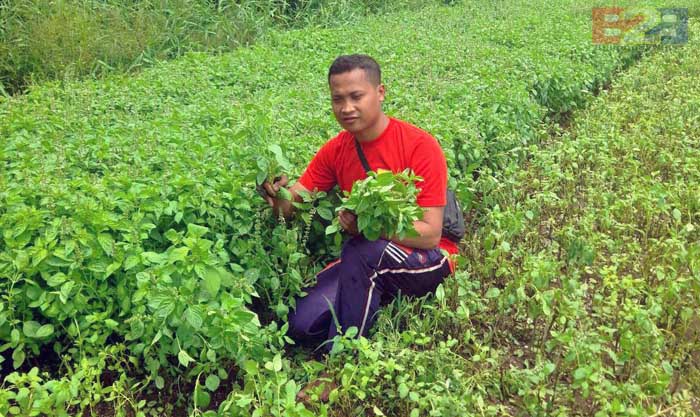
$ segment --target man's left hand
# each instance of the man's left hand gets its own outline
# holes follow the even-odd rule
[[[340,210],[338,214],[338,219],[341,226],[346,232],[354,236],[359,234],[357,223],[357,217],[354,213],[344,210]]]

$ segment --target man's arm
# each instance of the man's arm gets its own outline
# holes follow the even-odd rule
[[[388,237],[394,242],[406,246],[421,249],[433,249],[438,247],[441,238],[444,208],[442,205],[438,207],[429,207],[425,208],[423,219],[415,221],[413,225],[419,236],[413,237],[406,237],[403,239],[398,239],[398,237]]]
[[[418,220],[413,223],[415,229],[419,236],[415,237],[407,237],[403,239],[398,239],[398,237],[390,237],[382,236],[386,239],[405,246],[421,249],[433,249],[438,247],[441,238],[444,207],[440,206],[438,207],[429,207],[425,208],[424,215],[422,220]],[[353,213],[341,211],[339,214],[339,223],[344,230],[351,234],[356,235],[359,233],[357,228],[356,217]]]

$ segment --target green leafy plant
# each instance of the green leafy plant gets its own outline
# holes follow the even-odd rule
[[[421,177],[417,176],[408,169],[396,174],[386,170],[379,170],[375,172],[369,172],[366,179],[355,182],[351,191],[342,200],[342,205],[336,211],[344,210],[354,213],[357,217],[358,231],[370,240],[376,240],[383,236],[396,236],[400,238],[418,236],[412,223],[422,218],[423,210],[416,203],[416,198],[419,190],[414,183],[421,181]],[[341,229],[337,216],[326,230],[327,234],[336,233]]]
[[[263,183],[267,182],[271,184],[280,179],[282,175],[286,174],[292,170],[292,165],[284,154],[282,148],[276,144],[272,144],[267,147],[267,154],[258,158],[257,163],[256,186],[260,187]],[[288,200],[292,199],[291,193],[284,187],[280,187],[278,193],[278,197]]]
[[[594,47],[590,41],[590,4],[572,0],[545,9],[543,0],[498,3],[482,0],[395,14],[338,30],[305,29],[271,33],[254,46],[223,55],[191,54],[131,76],[79,83],[71,81],[34,86],[26,95],[0,100],[0,366],[4,376],[0,390],[0,414],[32,415],[94,414],[96,406],[114,407],[116,415],[142,415],[156,389],[164,394],[161,405],[182,408],[168,415],[212,415],[226,389],[233,404],[220,415],[305,415],[293,398],[309,355],[291,359],[285,318],[317,271],[339,252],[341,234],[325,235],[336,195],[304,197],[294,221],[273,220],[252,186],[286,173],[293,179],[338,126],[328,113],[325,72],[339,45],[361,39],[367,53],[384,59],[392,79],[392,97],[385,102],[387,112],[427,129],[440,141],[461,202],[477,231],[466,247],[468,263],[434,298],[417,308],[391,308],[364,350],[355,370],[329,363],[348,380],[331,415],[463,415],[470,406],[477,415],[569,415],[579,405],[613,414],[654,414],[671,404],[664,387],[697,386],[698,378],[675,382],[696,351],[698,244],[697,159],[694,155],[697,120],[670,111],[666,116],[640,115],[643,77],[630,81],[624,103],[596,119],[621,121],[622,129],[576,134],[588,147],[550,150],[551,137],[539,142],[543,118],[582,108],[599,88],[642,55],[638,49]],[[656,100],[673,94],[670,109],[683,108],[692,116],[698,94],[687,77],[697,69],[696,56],[671,78],[663,61],[654,61],[648,74],[680,84],[674,91],[656,91]],[[675,127],[674,135],[657,135],[660,142],[619,140],[619,131],[640,130],[654,133],[660,126]],[[400,366],[415,373],[398,375],[394,357],[404,353]],[[174,55],[188,49],[171,36]],[[520,177],[524,155],[530,159],[527,177]],[[58,52],[62,45],[47,37],[42,40]],[[599,203],[598,210],[583,212],[589,200]],[[679,51],[666,62],[687,60]],[[235,11],[236,2],[215,2]],[[10,65],[11,70],[33,70],[25,65]],[[427,31],[425,21],[441,22]],[[655,185],[633,182],[646,177]]]

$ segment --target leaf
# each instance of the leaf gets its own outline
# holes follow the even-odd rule
[[[285,302],[279,301],[275,308],[275,312],[279,318],[283,318],[288,316],[289,311],[289,307],[284,303]]]
[[[284,155],[283,154],[283,152],[281,148],[278,144],[270,144],[267,149],[273,153],[275,157]]]
[[[280,286],[280,282],[278,277],[274,276],[272,278],[271,276],[269,283],[270,289],[274,290],[273,291],[278,289]]]
[[[110,257],[114,255],[114,241],[111,235],[106,233],[100,233],[97,238],[98,242],[105,253]]]
[[[127,271],[138,265],[140,262],[140,258],[137,256],[131,255],[129,256],[128,256],[124,262],[124,270]]]
[[[32,266],[36,267],[37,266],[48,256],[48,252],[47,250],[42,248],[32,257]]]
[[[399,398],[403,399],[404,398],[408,395],[409,391],[409,389],[405,383],[400,383],[398,389],[399,394]]]
[[[198,407],[205,408],[209,405],[211,398],[210,394],[206,391],[200,386],[198,386],[195,390],[195,403]]]
[[[44,338],[49,336],[54,333],[54,328],[52,324],[48,324],[42,325],[35,321],[28,321],[23,323],[23,332],[27,337],[34,338]]]
[[[184,315],[185,319],[191,326],[197,330],[201,328],[204,320],[202,310],[197,306],[190,306],[185,310]]]
[[[164,378],[161,376],[159,375],[155,377],[155,383],[157,388],[162,390],[164,388],[165,384]]]
[[[47,279],[47,284],[52,287],[55,287],[60,285],[67,280],[67,276],[64,273],[60,272],[53,275]]]
[[[180,350],[178,354],[178,360],[181,365],[185,367],[187,367],[188,366],[190,362],[194,362],[194,360],[186,351],[182,350]]]
[[[256,361],[250,360],[245,360],[243,364],[243,368],[247,374],[252,375],[250,376],[259,375],[258,364]]]
[[[370,229],[371,230],[366,230],[365,229],[364,234],[367,239],[371,241],[375,241],[381,237],[381,231],[377,229],[374,230]]]
[[[154,337],[150,344],[151,346],[158,342],[162,336],[163,334],[162,330],[159,330]]]
[[[281,356],[279,353],[274,356],[272,364],[273,364],[273,369],[276,373],[277,372],[281,371],[282,367],[282,363]]]
[[[286,382],[284,392],[285,390],[286,398],[286,402],[289,404],[294,404],[296,395],[298,393],[299,389],[299,388],[296,383],[293,379],[291,379]],[[333,399],[330,400],[333,401]]]
[[[185,246],[185,247],[176,248],[169,251],[168,256],[168,262],[170,263],[174,263],[178,261],[185,261],[190,250],[189,248]]]
[[[506,252],[510,252],[511,248],[510,244],[506,241],[503,241],[500,246],[503,251]]]
[[[378,173],[376,176],[376,184],[380,186],[384,191],[388,191],[391,189],[391,185],[394,179],[394,176],[391,171],[381,169],[377,171]],[[384,188],[389,185],[389,189]]]
[[[358,329],[356,326],[350,326],[345,332],[345,336],[348,338],[353,338],[357,335],[359,330]]]
[[[367,216],[363,215],[357,217],[357,226],[359,231],[361,232],[365,231],[370,224],[371,220],[372,219]],[[376,240],[374,239],[368,239],[371,240]]]
[[[325,232],[326,235],[330,235],[338,232],[338,224],[334,223],[332,223],[332,224],[326,227]]]
[[[175,307],[175,299],[170,295],[166,293],[161,293],[156,295],[151,296],[148,305],[154,310],[154,314],[156,317],[164,319],[170,315],[174,311]]]
[[[661,365],[664,370],[669,376],[672,375],[673,375],[674,371],[672,366],[671,365],[668,361],[664,360]]]
[[[682,217],[682,214],[679,209],[675,208],[674,208],[672,212],[673,217],[676,221],[680,222]]]
[[[75,283],[74,281],[67,281],[62,285],[60,289],[59,296],[60,300],[65,304],[68,303],[69,298],[73,287],[74,287]]]
[[[170,242],[175,243],[179,241],[180,239],[180,234],[175,230],[171,228],[167,231],[166,231],[164,235]]]
[[[545,375],[549,375],[553,373],[556,367],[554,363],[550,362],[549,362],[544,365],[543,369],[545,373]]]
[[[187,227],[188,232],[187,233],[188,237],[200,238],[208,232],[210,230],[206,227],[202,226],[191,223],[187,225]]]
[[[25,321],[23,324],[23,332],[25,336],[32,338],[36,337],[36,333],[41,326],[41,324],[35,321]]]
[[[496,287],[492,287],[485,293],[486,298],[490,299],[498,297],[500,294],[500,289]]]
[[[253,400],[252,396],[239,394],[240,398],[235,402],[236,405],[242,408],[246,408]]]
[[[328,221],[332,221],[334,216],[331,210],[327,207],[318,207],[316,211],[321,218]]]
[[[143,252],[141,255],[142,259],[146,261],[150,264],[152,264],[161,265],[165,263],[167,259],[167,255],[164,253],[158,253],[149,251],[147,252]]]
[[[12,356],[13,362],[13,367],[16,369],[20,367],[24,362],[26,355],[24,351],[24,346],[18,346],[13,352]]]
[[[101,279],[105,279],[112,275],[115,271],[119,270],[122,264],[120,264],[122,263],[117,261],[112,263],[106,268],[105,273]]]
[[[216,391],[220,384],[220,380],[218,376],[212,374],[207,377],[205,382],[205,386],[211,391]]]
[[[287,172],[291,167],[289,160],[285,157],[282,150],[280,146],[276,144],[271,144],[268,149],[274,154],[275,161]]]
[[[540,301],[542,301],[541,306],[542,304],[542,311],[545,316],[550,317],[551,317],[551,309],[549,303],[547,299],[544,298]]]
[[[265,170],[259,170],[256,177],[256,181],[257,185],[260,185],[264,183],[267,179],[267,171]]]
[[[132,320],[130,323],[130,331],[125,336],[126,340],[137,340],[143,335],[145,328],[143,321],[139,320]]]
[[[436,288],[435,292],[435,296],[436,300],[442,302],[445,298],[445,290],[443,285],[441,284]]]
[[[53,325],[49,324],[45,324],[40,327],[36,332],[34,337],[39,338],[44,338],[49,336],[53,334],[54,333],[54,329]]]
[[[277,197],[284,200],[291,201],[293,198],[292,194],[288,189],[284,187],[280,187],[280,188],[277,193]]]
[[[221,278],[216,268],[207,265],[203,278],[202,283],[204,289],[210,296],[212,298],[216,297],[221,285]]]

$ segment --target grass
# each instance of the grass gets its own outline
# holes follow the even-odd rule
[[[366,15],[404,8],[422,8],[422,2],[411,0],[365,0],[357,2],[338,0],[320,2],[307,0],[293,1],[258,0],[239,2],[224,0],[149,0],[135,1],[115,0],[105,1],[75,0],[9,0],[0,2],[0,95],[15,94],[24,91],[30,86],[49,80],[81,79],[117,72],[131,73],[156,62],[182,56],[185,52],[198,51],[215,54],[230,51],[242,45],[249,45],[270,29],[296,28],[311,25],[323,26],[348,24]]]

